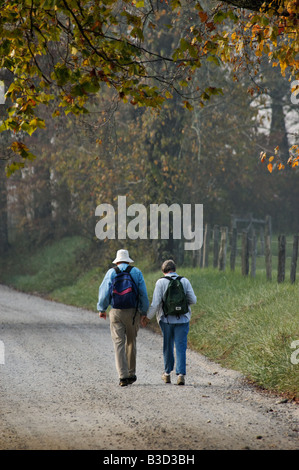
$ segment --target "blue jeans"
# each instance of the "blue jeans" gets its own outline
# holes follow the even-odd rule
[[[173,370],[174,366],[174,345],[176,352],[176,374],[181,374],[186,375],[186,359],[187,341],[187,337],[189,330],[189,322],[183,323],[178,323],[172,324],[161,321],[159,323],[162,331],[163,337],[163,352],[164,364],[165,372],[169,374]]]

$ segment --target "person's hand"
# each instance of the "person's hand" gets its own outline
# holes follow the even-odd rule
[[[141,321],[141,325],[142,327],[146,327],[147,325],[150,321],[147,317],[146,315],[142,315],[141,318],[140,323]]]
[[[99,317],[105,319],[106,321],[107,314],[106,316],[106,311],[103,311],[99,312]]]

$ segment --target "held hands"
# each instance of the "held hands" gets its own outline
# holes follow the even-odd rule
[[[147,315],[141,315],[141,317],[140,322],[142,327],[146,327],[147,325],[150,321],[146,316]],[[105,319],[106,321],[107,315],[105,311],[104,311],[100,312],[99,313],[99,317]]]
[[[140,322],[142,327],[146,327],[147,325],[150,321],[147,317],[146,315],[141,315]]]

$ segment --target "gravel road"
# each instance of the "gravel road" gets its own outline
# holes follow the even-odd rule
[[[38,297],[17,292],[5,286],[0,286],[0,344],[1,348],[0,379],[1,404],[0,415],[0,450],[7,450],[102,450],[204,450],[279,449],[292,450],[299,449],[299,406],[259,392],[245,382],[239,373],[222,368],[196,353],[188,350],[186,385],[165,384],[160,380],[163,367],[162,354],[162,340],[160,336],[146,329],[141,329],[138,334],[137,382],[127,387],[119,387],[108,321],[100,320],[96,313],[45,300]]]

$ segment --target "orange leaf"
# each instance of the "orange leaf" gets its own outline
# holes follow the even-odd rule
[[[267,166],[269,172],[272,173],[273,167],[273,166],[270,162]]]

